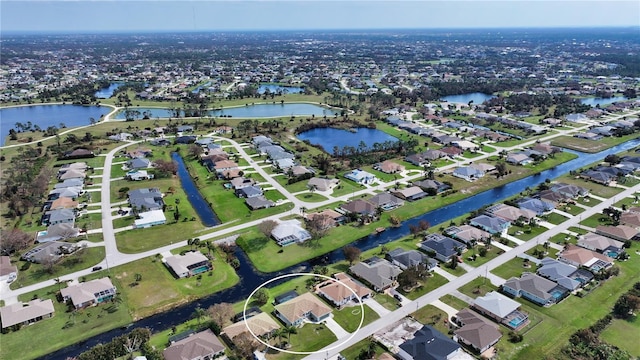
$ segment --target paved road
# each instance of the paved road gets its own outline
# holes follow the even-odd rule
[[[304,358],[310,360],[319,360],[334,356],[340,351],[345,349],[368,337],[378,330],[398,321],[422,307],[434,302],[444,295],[452,292],[456,290],[461,286],[471,281],[480,276],[484,276],[486,271],[490,271],[504,263],[529,250],[538,244],[578,223],[580,218],[576,216],[562,223],[540,235],[518,246],[491,260],[485,264],[472,270],[435,290],[363,327],[356,333],[354,337],[340,345],[341,340],[329,345],[321,350],[316,354],[310,355]],[[603,209],[615,203],[615,199],[611,198],[606,200],[582,213],[585,218],[597,213],[601,213]],[[616,195],[618,199],[629,196],[640,190],[640,183]]]

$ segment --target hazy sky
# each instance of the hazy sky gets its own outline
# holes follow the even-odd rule
[[[234,0],[222,1],[171,1],[153,0],[131,1],[64,1],[0,0],[0,31],[71,32],[168,31],[235,30],[344,29],[433,28],[524,27],[567,27],[640,26],[640,0],[618,1],[591,1],[587,0],[565,1],[534,0],[530,1],[511,0],[495,1],[472,0],[420,1],[365,1],[351,0],[333,1],[329,0],[265,1]]]

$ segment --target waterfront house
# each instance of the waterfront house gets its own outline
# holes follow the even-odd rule
[[[18,326],[29,325],[46,318],[52,317],[55,311],[53,303],[51,299],[34,299],[26,303],[18,302],[6,306],[0,307],[0,322],[1,320],[3,330],[14,326]]]
[[[507,229],[510,225],[510,222],[497,217],[490,216],[484,215],[480,215],[470,220],[470,225],[478,227],[492,234],[500,233]]]
[[[196,333],[173,343],[163,351],[163,356],[165,360],[212,360],[224,354],[226,348],[210,329],[206,329],[206,330]]]
[[[555,207],[553,203],[539,199],[525,197],[516,201],[517,205],[520,209],[526,209],[532,211],[538,215],[541,215],[554,209]]]
[[[302,227],[300,221],[294,219],[280,222],[271,232],[271,235],[276,241],[280,246],[286,246],[295,243],[299,244],[311,239],[311,234]]]
[[[367,200],[375,206],[381,208],[384,210],[391,210],[404,205],[404,201],[401,199],[389,193],[380,193],[374,196],[371,199]]]
[[[529,164],[533,162],[533,159],[526,155],[526,154],[518,152],[519,153],[510,153],[507,155],[506,162],[513,165],[525,165]]]
[[[484,172],[482,172],[482,171],[472,167],[467,166],[465,167],[459,167],[454,170],[452,174],[452,175],[463,179],[471,182],[476,180],[484,176]]]
[[[210,260],[204,255],[198,251],[189,251],[181,255],[174,255],[164,258],[163,261],[166,267],[178,278],[183,278],[193,276],[211,270],[212,266]]]
[[[398,266],[392,264],[386,260],[375,257],[362,261],[350,267],[349,270],[352,274],[365,281],[377,292],[382,292],[390,287],[395,286],[397,277],[402,271]]]
[[[491,234],[485,231],[475,227],[468,225],[464,224],[459,226],[451,226],[447,228],[443,231],[444,234],[471,246],[475,245],[478,242],[482,242],[491,237]]]
[[[77,284],[66,287],[68,288],[61,289],[60,293],[63,301],[71,303],[75,309],[80,309],[100,304],[105,301],[113,299],[116,294],[116,290],[109,277],[104,277],[85,282],[81,282]]]
[[[336,226],[346,221],[345,216],[332,209],[326,209],[322,211],[317,213],[304,214],[307,221],[315,221],[316,217],[322,222],[320,228],[325,229]]]
[[[419,243],[418,247],[428,253],[431,253],[438,260],[442,262],[446,262],[458,256],[458,253],[463,253],[466,249],[466,245],[451,238],[437,233],[433,233],[426,236],[424,241]]]
[[[359,199],[354,200],[344,204],[340,205],[340,209],[341,209],[347,213],[353,213],[362,216],[368,216],[372,215],[376,213],[377,209],[375,205],[367,201]]]
[[[420,187],[416,186],[411,186],[406,188],[397,190],[393,192],[394,195],[402,199],[409,201],[413,201],[418,200],[427,196],[427,193],[423,191]]]
[[[241,320],[224,328],[221,335],[223,335],[232,342],[238,336],[242,334],[248,334],[250,329],[253,334],[262,338],[271,336],[274,332],[282,327],[268,314],[261,311],[259,314],[251,316],[247,315],[247,320]]]
[[[385,254],[385,258],[393,264],[397,266],[402,270],[412,267],[420,265],[424,265],[427,270],[432,270],[439,264],[433,259],[421,252],[416,250],[406,250],[401,248],[397,248]]]
[[[524,272],[520,278],[513,277],[509,279],[503,284],[501,288],[503,292],[514,297],[522,297],[531,301],[540,306],[549,306],[559,301],[568,295],[568,289],[552,281],[532,273]]]
[[[429,195],[434,195],[441,192],[451,189],[451,186],[441,182],[435,180],[431,180],[427,179],[428,180],[415,181],[411,184],[419,187]]]
[[[483,316],[468,308],[465,308],[457,313],[452,321],[461,328],[455,330],[453,340],[463,344],[471,348],[476,352],[481,354],[488,350],[499,341],[502,335],[497,326],[484,318]]]
[[[372,294],[371,290],[356,281],[344,273],[339,273],[332,275],[337,281],[328,280],[317,286],[317,292],[335,306],[337,307],[341,307],[352,301],[357,302],[369,298]]]
[[[332,310],[313,294],[307,292],[291,300],[275,306],[274,314],[287,326],[301,326],[304,322],[319,323],[330,317]]]
[[[512,329],[518,329],[524,327],[528,322],[528,316],[519,310],[521,304],[495,291],[493,291],[481,296],[477,297],[471,306],[476,311]]]
[[[505,204],[498,204],[488,207],[485,211],[485,213],[490,216],[497,217],[510,222],[513,222],[519,219],[522,219],[528,221],[536,217],[536,213],[527,209],[523,209],[512,206]]]

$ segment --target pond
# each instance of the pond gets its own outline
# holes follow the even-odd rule
[[[333,128],[316,128],[297,134],[297,137],[302,140],[307,140],[312,144],[322,146],[326,152],[334,153],[336,147],[340,149],[347,146],[358,148],[362,141],[368,148],[372,148],[375,143],[383,143],[387,141],[397,142],[398,139],[380,130],[365,128],[358,128],[350,130],[346,130]]]
[[[113,96],[114,92],[121,86],[124,84],[122,83],[112,83],[107,87],[103,88],[97,91],[94,95],[96,98],[103,99],[107,99]]]
[[[65,127],[75,127],[79,126],[90,125],[89,119],[93,118],[98,121],[112,110],[105,106],[60,105],[36,105],[5,108],[0,109],[0,124],[3,134],[0,145],[4,145],[5,136],[7,136],[10,129],[16,129],[16,123],[21,123],[27,126],[31,123],[31,128],[38,126],[43,130],[51,126],[55,126],[61,129],[63,123]],[[35,139],[40,136],[34,136]]]
[[[340,113],[318,105],[304,103],[287,103],[283,104],[261,104],[249,105],[240,107],[226,108],[208,111],[209,116],[221,117],[257,118],[272,117],[300,116],[304,115],[308,116],[312,115],[317,116],[333,116]],[[176,117],[171,110],[164,108],[131,107],[130,109],[138,112],[136,119],[143,119],[145,112],[150,119]],[[118,120],[126,120],[125,111],[123,109],[111,118]]]
[[[584,98],[580,100],[581,103],[595,107],[598,105],[602,106],[604,105],[608,105],[614,102],[616,102],[628,100],[629,99],[623,96],[615,96],[617,97],[606,98],[602,98],[594,97]]]
[[[195,210],[203,224],[208,227],[214,226],[220,224],[220,221],[209,203],[203,198],[188,171],[181,156],[178,153],[174,152],[170,154],[172,158],[178,165],[177,175],[180,179],[182,187],[186,194],[189,201]]]
[[[300,87],[283,86],[275,84],[265,83],[267,84],[260,84],[258,91],[259,94],[264,94],[268,89],[270,93],[295,94],[304,92],[304,89]]]
[[[495,97],[496,96],[488,94],[477,92],[469,93],[457,95],[453,95],[442,97],[440,101],[445,101],[453,103],[461,103],[468,104],[470,100],[477,105],[482,103],[485,101]]]

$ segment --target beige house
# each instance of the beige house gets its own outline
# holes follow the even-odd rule
[[[51,299],[41,300],[43,299],[35,299],[27,303],[16,303],[9,305],[0,308],[0,318],[2,325],[2,329],[5,329],[15,325],[28,325],[34,323],[43,319],[52,317],[55,311],[53,303]]]
[[[280,326],[268,313],[261,313],[246,319],[246,321],[240,321],[224,328],[222,332],[229,340],[233,341],[234,338],[248,331],[247,327],[258,337],[268,336],[280,328]]]
[[[104,277],[102,278],[93,280],[86,282],[76,284],[63,289],[60,292],[62,297],[65,302],[71,302],[77,310],[90,306],[96,305],[105,301],[110,300],[116,295],[116,289],[109,277]]]
[[[328,280],[318,286],[317,292],[337,307],[343,306],[344,305],[351,301],[358,301],[358,299],[365,299],[371,296],[372,292],[371,290],[358,283],[344,273],[336,273],[333,277],[341,282]]]
[[[184,339],[175,342],[163,351],[164,360],[211,360],[224,353],[225,347],[210,329],[208,329],[194,334]]]
[[[288,326],[300,326],[306,321],[314,323],[318,323],[328,318],[331,314],[332,310],[319,299],[311,293],[305,293],[300,296],[275,306],[274,314]]]

